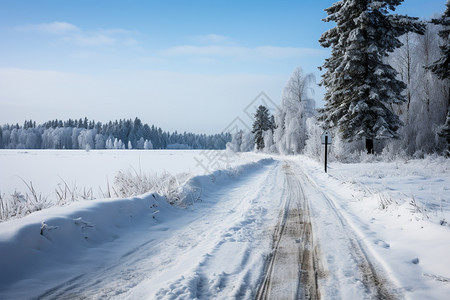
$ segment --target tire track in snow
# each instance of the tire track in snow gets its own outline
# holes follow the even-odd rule
[[[312,188],[316,194],[319,194],[327,208],[327,210],[332,212],[333,219],[338,222],[332,222],[338,227],[337,231],[341,232],[347,244],[346,249],[353,261],[351,263],[356,264],[359,274],[352,274],[356,281],[361,281],[365,291],[365,298],[378,299],[396,299],[401,298],[399,293],[388,280],[388,279],[381,274],[381,269],[373,264],[367,252],[362,245],[360,240],[348,224],[346,219],[339,211],[334,203],[318,185],[299,167],[295,168],[300,172],[299,177],[304,185]],[[321,226],[321,224],[314,223],[314,226]],[[323,241],[321,242],[325,243],[328,241]]]
[[[283,206],[280,212],[278,222],[273,233],[273,239],[272,254],[269,258],[266,265],[264,277],[256,295],[256,299],[320,299],[317,283],[317,278],[318,274],[316,249],[313,243],[312,229],[309,211],[308,201],[305,196],[301,185],[298,179],[292,171],[288,163],[283,166],[285,178],[284,183]]]
[[[286,224],[287,212],[289,208],[289,197],[284,196],[283,192],[283,204],[279,214],[277,224],[273,233],[273,240],[272,253],[265,269],[265,275],[263,281],[260,286],[257,292],[256,299],[268,299],[272,282],[271,281],[273,271],[275,263],[275,258],[277,254],[282,235],[285,229]],[[283,190],[286,191],[286,178],[285,180]]]

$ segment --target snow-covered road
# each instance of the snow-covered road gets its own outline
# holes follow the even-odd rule
[[[202,187],[201,201],[183,209],[171,206],[163,199],[151,194],[136,198],[86,202],[35,213],[25,218],[0,224],[0,263],[2,267],[0,278],[0,299],[63,299],[320,299],[386,299],[413,298],[412,289],[406,287],[382,258],[379,251],[368,246],[364,222],[357,223],[358,219],[342,208],[345,198],[336,193],[336,189],[312,175],[311,167],[305,169],[301,160],[287,159],[266,159],[244,166],[241,172],[223,174],[219,171],[210,176],[198,177],[195,182]],[[48,226],[43,235],[38,235],[43,219]],[[390,245],[378,239],[377,246]],[[20,252],[14,253],[19,244]]]
[[[317,267],[318,283],[320,294],[324,299],[395,299],[403,297],[381,266],[363,245],[360,239],[349,224],[347,220],[327,194],[305,173],[303,169],[296,165],[295,170],[297,176],[300,180],[304,196],[310,204],[310,211],[314,236],[313,246],[317,249],[316,255],[319,255]]]
[[[305,172],[299,165],[292,162],[284,162],[283,167],[285,182],[284,189],[285,193],[279,221],[274,234],[273,252],[266,269],[265,277],[257,293],[257,299],[394,299],[402,297],[375,259],[371,257],[336,206]]]
[[[314,246],[308,201],[305,196],[299,181],[290,164],[284,163],[283,168],[284,176],[285,180],[283,188],[283,204],[280,211],[278,222],[273,234],[273,238],[272,253],[266,265],[264,278],[257,292],[256,299],[319,299],[317,283],[317,248]]]

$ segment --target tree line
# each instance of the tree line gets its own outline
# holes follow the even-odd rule
[[[131,119],[124,119],[103,123],[85,119],[53,120],[37,125],[35,121],[27,119],[22,126],[18,124],[13,125],[7,124],[0,126],[0,148],[5,149],[127,149],[223,149],[231,139],[231,134],[225,133],[210,135],[202,134],[170,132],[164,131],[160,128],[153,125],[143,124],[139,118]]]

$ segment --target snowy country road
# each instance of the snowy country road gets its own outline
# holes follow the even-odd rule
[[[383,272],[368,254],[353,231],[333,203],[307,175],[299,166],[293,163],[284,163],[283,168],[285,178],[283,207],[280,213],[280,217],[273,236],[273,252],[267,265],[265,277],[255,299],[332,299],[395,299],[400,297],[387,278],[382,276]]]
[[[393,299],[404,298],[404,292],[378,255],[367,248],[353,222],[336,202],[337,197],[332,190],[324,190],[298,161],[265,159],[245,169],[243,173],[220,179],[220,172],[200,180],[203,190],[201,201],[184,209],[177,208],[151,195],[130,199],[131,204],[120,204],[119,215],[130,214],[125,221],[108,218],[113,230],[104,231],[97,215],[91,215],[81,210],[67,212],[65,217],[47,218],[47,225],[58,225],[35,241],[29,260],[42,261],[20,271],[17,280],[2,276],[1,299],[218,299]],[[81,231],[80,241],[75,243],[71,237],[65,246],[58,245],[66,220]],[[153,212],[154,219],[141,212],[150,206],[159,210]],[[96,240],[97,232],[107,232],[101,235],[103,240]],[[136,208],[136,203],[142,202],[144,206]],[[0,243],[0,253],[5,251]]]
[[[267,264],[264,279],[257,292],[256,299],[319,299],[319,295],[317,283],[317,278],[318,274],[317,263],[318,256],[313,242],[312,231],[308,202],[304,194],[300,183],[289,164],[283,164],[283,171],[285,180],[283,188],[283,205],[280,211],[279,218],[273,234],[273,239],[272,254]]]
[[[318,278],[321,295],[326,299],[332,298],[347,299],[395,299],[403,297],[381,266],[363,245],[361,239],[357,235],[329,196],[297,165],[296,170],[296,175],[300,180],[300,189],[303,189],[303,196],[307,199],[303,202],[311,204],[310,214],[312,215],[314,240],[310,247],[314,249],[316,255],[320,255],[315,271]]]

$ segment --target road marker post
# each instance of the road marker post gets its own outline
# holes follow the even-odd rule
[[[325,160],[324,169],[326,174],[327,172],[327,152],[328,152],[327,148],[328,144],[331,144],[332,140],[331,134],[330,134],[328,130],[326,130],[322,133],[321,137],[321,141],[325,146]]]

